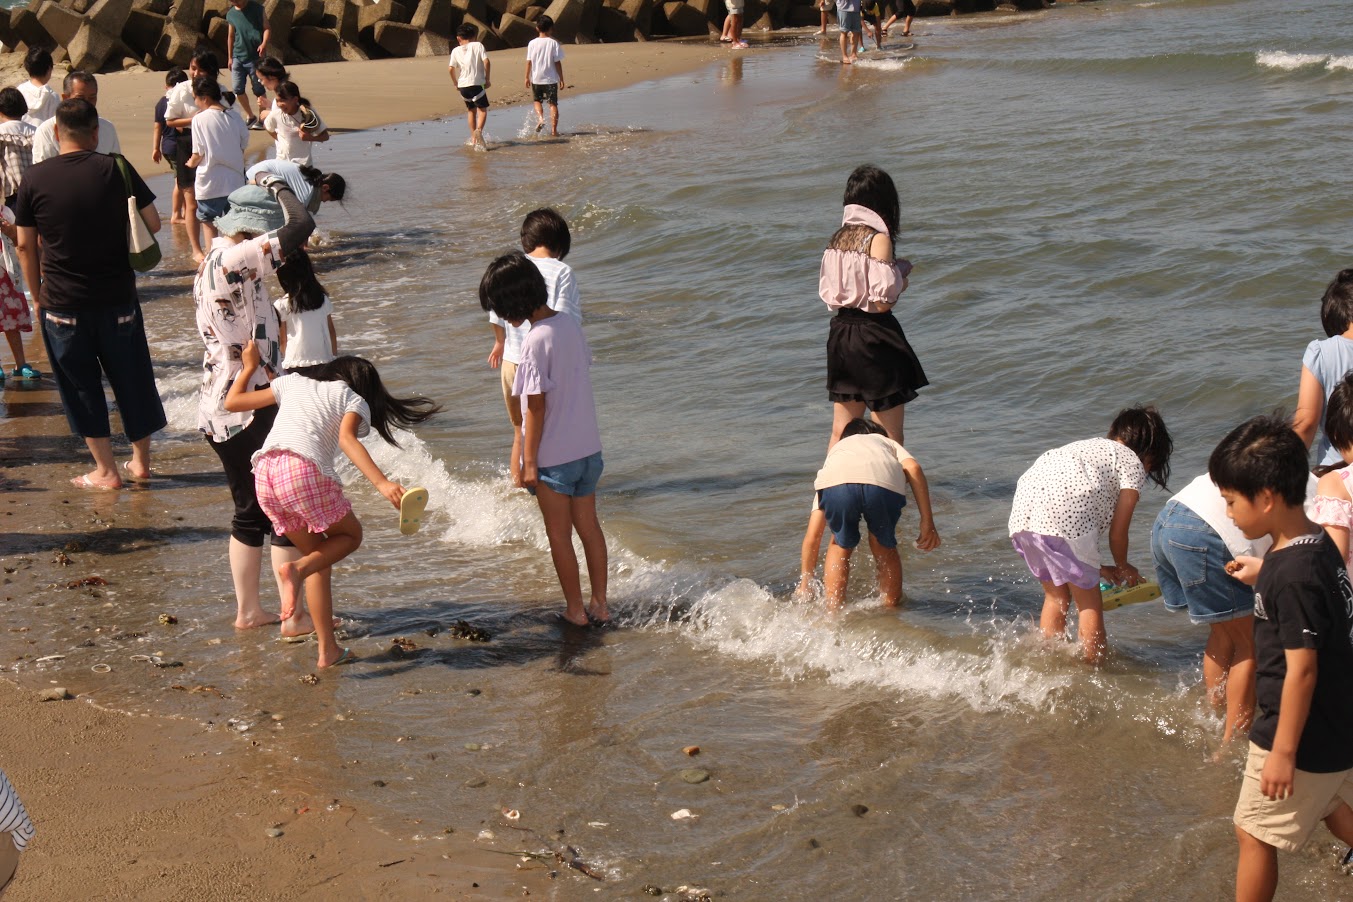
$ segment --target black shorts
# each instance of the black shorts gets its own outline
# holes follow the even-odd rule
[[[459,88],[460,93],[465,103],[467,110],[482,109],[488,109],[490,104],[484,87],[479,85]]]
[[[556,106],[558,105],[558,90],[559,86],[557,83],[545,84],[533,84],[532,85],[533,100],[537,103],[546,103]]]
[[[178,131],[174,170],[177,187],[189,189],[194,188],[196,168],[187,166],[187,160],[193,155],[191,132],[187,129]]]
[[[272,524],[258,503],[251,460],[252,455],[262,447],[277,416],[278,408],[273,406],[257,410],[248,426],[224,442],[215,442],[208,435],[205,439],[220,459],[234,504],[231,531],[232,538],[249,547],[262,547],[265,538],[273,533]],[[288,546],[292,544],[283,536],[273,536],[273,545]]]

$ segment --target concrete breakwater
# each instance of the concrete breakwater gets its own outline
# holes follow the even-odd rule
[[[422,0],[362,2],[351,0],[268,0],[264,4],[271,30],[270,52],[288,64],[449,54],[457,27],[472,23],[489,51],[523,46],[536,35],[534,21],[547,13],[555,22],[554,37],[565,43],[615,43],[669,36],[693,37],[719,32],[725,13],[724,0]],[[186,66],[194,49],[205,41],[226,57],[228,0],[33,0],[26,6],[0,12],[0,42],[20,53],[33,46],[52,47],[57,61],[91,72],[141,67],[157,70]],[[813,26],[821,21],[813,0],[746,0],[745,22],[751,31]],[[915,0],[920,17],[1000,11],[1037,10],[1053,5],[1054,0]]]

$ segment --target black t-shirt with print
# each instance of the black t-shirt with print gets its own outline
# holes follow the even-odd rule
[[[92,150],[61,154],[33,165],[25,174],[18,193],[15,217],[17,226],[35,227],[42,242],[41,254],[42,276],[41,304],[53,310],[76,310],[127,305],[136,301],[135,276],[128,259],[128,218],[126,185],[113,157]],[[129,163],[137,209],[153,205],[155,196]]]
[[[1323,531],[1299,538],[1266,556],[1256,587],[1254,632],[1257,670],[1257,710],[1249,738],[1262,749],[1272,750],[1286,672],[1285,649],[1314,649],[1317,653],[1317,677],[1309,714],[1297,748],[1296,768],[1313,773],[1332,773],[1353,768],[1353,641],[1349,637],[1353,616],[1353,592],[1344,563],[1333,541]]]

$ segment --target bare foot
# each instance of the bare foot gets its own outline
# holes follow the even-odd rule
[[[304,580],[294,562],[286,562],[278,565],[277,570],[281,600],[280,613],[282,620],[291,620],[295,613],[302,589]]]
[[[171,217],[170,222],[172,224],[181,224],[187,221],[185,219],[182,215]]]
[[[84,489],[113,490],[121,489],[122,485],[121,481],[115,478],[110,481],[93,478],[97,473],[97,471],[93,474],[87,474],[70,479],[71,484],[78,488]]]
[[[590,621],[603,624],[609,623],[611,618],[609,614],[605,600],[601,600],[593,599],[587,609],[587,615]]]
[[[290,620],[282,621],[280,633],[284,638],[294,638],[312,635],[315,631],[315,627],[308,613],[302,613]],[[342,623],[341,618],[336,617],[332,619],[332,626],[337,629]]]
[[[577,626],[585,627],[590,625],[590,621],[586,613],[582,611],[574,612],[567,610],[560,616],[567,622]]]
[[[275,615],[261,610],[254,614],[244,617],[238,616],[234,624],[235,628],[240,630],[257,628],[258,627],[279,623],[280,619]]]

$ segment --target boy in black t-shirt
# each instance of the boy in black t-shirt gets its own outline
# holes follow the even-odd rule
[[[1353,662],[1350,622],[1353,618],[1353,590],[1342,558],[1332,540],[1306,516],[1303,506],[1307,477],[1306,449],[1287,421],[1277,417],[1256,417],[1234,430],[1213,450],[1208,471],[1227,503],[1227,513],[1248,539],[1269,535],[1274,541],[1260,571],[1255,595],[1256,711],[1244,779],[1234,816],[1239,847],[1236,900],[1271,900],[1276,890],[1278,873],[1276,849],[1297,851],[1322,819],[1338,839],[1353,845]]]

